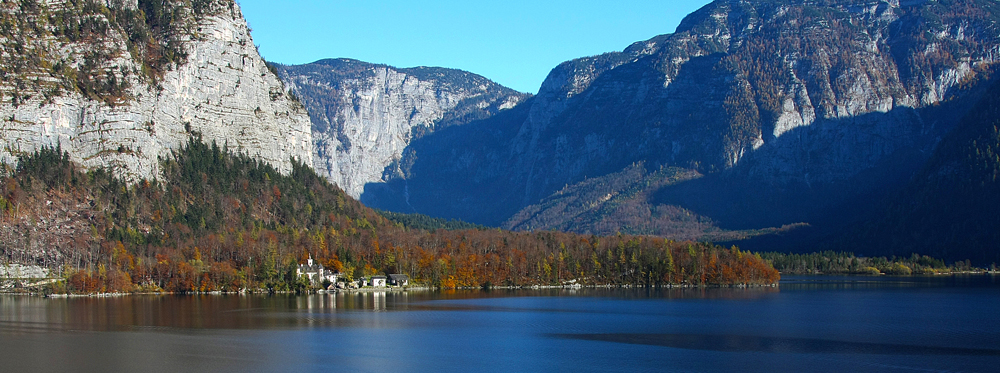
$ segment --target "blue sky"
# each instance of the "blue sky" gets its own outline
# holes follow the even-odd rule
[[[400,67],[435,66],[461,69],[482,75],[503,85],[525,92],[535,93],[549,71],[563,61],[623,49],[633,42],[672,32],[683,17],[709,2],[705,0],[631,1],[582,0],[428,1],[366,0],[238,0],[253,31],[252,35],[262,54],[267,60],[287,64],[303,64],[326,58],[350,58]]]

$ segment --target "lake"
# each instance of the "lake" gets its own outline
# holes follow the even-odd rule
[[[609,289],[427,292],[294,295],[130,296],[111,298],[46,298],[0,295],[0,371],[179,371],[524,372],[731,372],[861,372],[1000,372],[1000,278],[988,275],[963,277],[785,277],[778,288],[732,289]]]

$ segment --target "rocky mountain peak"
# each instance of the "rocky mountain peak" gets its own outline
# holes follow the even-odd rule
[[[376,183],[406,174],[408,165],[403,152],[412,140],[440,129],[487,117],[515,106],[529,96],[503,87],[481,76],[459,70],[429,67],[399,68],[347,59],[329,59],[298,66],[278,66],[280,74],[292,93],[301,98],[311,114],[315,154],[313,163],[317,171],[355,197],[360,197],[367,183]]]

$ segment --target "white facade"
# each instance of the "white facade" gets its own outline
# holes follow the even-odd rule
[[[307,277],[313,285],[317,285],[322,284],[324,280],[326,280],[335,284],[339,274],[333,271],[325,269],[321,264],[315,263],[311,256],[308,259],[306,264],[297,266],[297,275],[300,277]]]

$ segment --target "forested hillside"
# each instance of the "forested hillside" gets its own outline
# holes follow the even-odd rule
[[[845,252],[825,251],[805,254],[792,254],[772,252],[764,253],[760,255],[783,274],[822,274],[831,275],[835,274],[852,275],[878,275],[882,274],[907,276],[912,275],[926,275],[947,274],[955,272],[981,272],[982,269],[973,268],[968,260],[955,262],[953,266],[947,266],[944,261],[926,255],[912,254],[906,257],[870,257],[858,256],[853,253]]]
[[[777,272],[757,256],[732,248],[728,249],[708,244],[632,236],[597,237],[554,232],[520,233],[496,230],[415,230],[393,223],[351,198],[298,162],[289,176],[282,175],[268,165],[244,155],[233,155],[228,149],[193,138],[161,165],[163,177],[130,185],[100,169],[84,173],[60,149],[44,149],[21,158],[17,167],[0,180],[2,216],[0,254],[6,260],[63,270],[69,292],[161,290],[182,292],[251,289],[303,289],[305,284],[294,277],[294,267],[310,256],[350,278],[389,273],[407,273],[418,283],[448,288],[511,285],[560,284],[571,279],[583,284],[771,284],[778,280]]]

